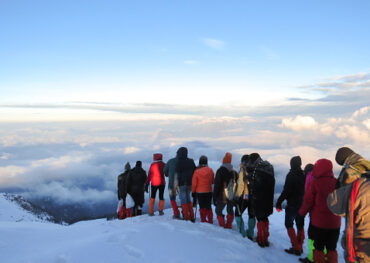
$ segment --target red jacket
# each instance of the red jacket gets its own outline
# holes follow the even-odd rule
[[[151,165],[149,170],[148,175],[146,182],[146,184],[149,184],[151,181],[152,186],[156,186],[165,185],[165,179],[163,170],[165,165],[165,164],[162,160],[162,154],[156,153],[158,154],[154,154],[154,158],[153,156],[154,161]]]
[[[212,184],[214,184],[214,173],[212,169],[207,166],[203,167],[202,167],[195,170],[192,180],[192,192],[195,193],[195,192],[202,193],[207,193],[212,192]]]
[[[341,218],[333,214],[329,209],[327,205],[327,198],[329,194],[335,190],[336,180],[333,173],[333,166],[331,161],[326,159],[320,159],[315,163],[313,173],[313,178],[304,196],[304,200],[302,206],[299,211],[300,216],[305,216],[309,211],[311,214],[311,223],[315,226],[319,228],[331,229],[335,229],[340,228],[341,222]]]

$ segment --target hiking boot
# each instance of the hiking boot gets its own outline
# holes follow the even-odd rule
[[[283,250],[286,252],[286,253],[295,255],[300,256],[302,253],[302,251],[297,250],[291,247],[292,248],[286,249]]]
[[[154,216],[154,213],[150,213],[147,215],[151,216]]]
[[[181,220],[180,215],[173,215],[173,217],[171,218]]]
[[[164,212],[163,211],[159,211],[159,215],[162,215],[160,216],[164,215]]]
[[[299,261],[305,263],[314,263],[311,261],[306,257],[307,258],[299,258]]]

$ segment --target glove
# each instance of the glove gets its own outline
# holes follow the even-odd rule
[[[217,202],[214,198],[213,201],[214,206],[217,206]]]
[[[276,207],[276,210],[277,212],[281,212],[282,209],[278,207]]]
[[[149,185],[147,183],[145,186],[145,192],[148,193],[148,189]]]
[[[248,194],[245,194],[244,199],[248,200]]]

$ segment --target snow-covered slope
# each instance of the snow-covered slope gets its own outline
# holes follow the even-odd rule
[[[22,196],[3,193],[0,193],[0,222],[3,221],[19,222],[22,221],[33,221],[40,222],[51,221],[52,217],[35,206],[23,199]]]
[[[283,250],[290,246],[284,225],[284,213],[275,213],[270,217],[271,227],[271,232],[270,236],[271,246],[267,248],[261,248],[255,243],[246,238],[242,238],[236,230],[235,222],[231,231],[219,227],[216,223],[212,225],[205,223],[200,223],[198,217],[196,223],[194,223],[171,219],[171,210],[165,210],[165,215],[150,217],[146,215],[128,219],[108,221],[104,219],[89,221],[83,221],[69,226],[47,223],[24,221],[20,222],[0,221],[0,249],[1,261],[9,263],[16,262],[54,262],[58,263],[77,262],[156,262],[160,263],[173,262],[179,263],[186,262],[231,262],[268,263],[275,262],[294,263],[298,262],[298,257],[286,254]],[[344,262],[342,255],[342,249],[338,248],[340,262]],[[306,243],[303,251],[308,252]],[[243,217],[247,221],[247,214]]]

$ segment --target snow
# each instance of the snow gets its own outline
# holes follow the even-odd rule
[[[298,262],[298,257],[286,254],[283,248],[290,248],[290,243],[284,225],[284,212],[274,214],[270,216],[270,238],[271,246],[267,248],[261,248],[255,243],[237,233],[235,221],[231,230],[221,228],[216,224],[200,223],[198,212],[196,223],[172,219],[172,209],[167,209],[164,216],[152,216],[144,215],[123,220],[110,220],[103,219],[88,221],[83,221],[68,226],[55,224],[48,222],[38,222],[31,220],[23,220],[19,222],[18,218],[22,218],[22,212],[14,208],[14,204],[7,204],[5,198],[0,198],[0,210],[2,215],[0,219],[0,248],[1,262],[11,263],[16,262],[38,263],[47,262],[57,263],[80,262],[167,262],[171,263],[200,262],[238,262],[261,263],[282,262],[287,263]],[[342,255],[342,250],[338,241],[339,262],[344,262]],[[247,223],[247,213],[242,216]],[[307,253],[307,245],[305,241],[304,250]],[[309,221],[306,217],[306,228]]]
[[[8,194],[0,193],[0,222],[7,221],[15,222],[26,221],[33,221],[40,222],[47,221],[47,215],[37,216],[25,210],[17,204],[14,200],[14,199],[18,197],[18,201],[22,202],[26,205],[25,201],[17,196]]]

